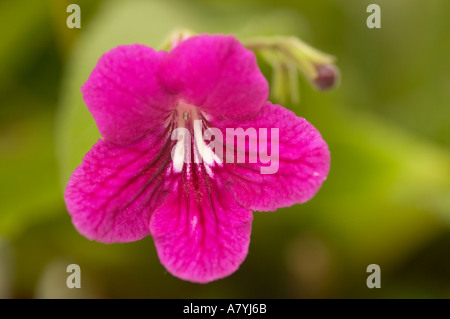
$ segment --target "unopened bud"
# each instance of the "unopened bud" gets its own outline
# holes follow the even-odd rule
[[[280,81],[279,71],[278,69],[281,64],[285,70],[291,70],[295,69],[309,80],[312,85],[319,91],[325,91],[334,87],[338,84],[340,76],[339,69],[334,65],[335,57],[318,50],[295,37],[280,37],[252,39],[245,42],[247,48],[261,52],[266,61],[273,66],[275,75],[274,80],[274,96],[280,97],[284,94],[277,94],[283,90],[278,87],[281,85],[295,94],[290,97],[292,101],[298,101],[298,85],[293,80],[296,73],[290,72],[289,76],[282,77],[290,80]],[[286,83],[290,84],[288,87]]]
[[[316,65],[317,75],[313,81],[313,84],[314,82],[316,88],[321,91],[325,91],[335,87],[339,80],[339,71],[337,67],[335,65],[331,64],[325,64],[321,65]]]

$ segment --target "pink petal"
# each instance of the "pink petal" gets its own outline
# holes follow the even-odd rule
[[[201,164],[193,164],[199,174],[183,175],[183,180],[179,181],[167,198],[166,202],[152,215],[150,226],[160,260],[169,272],[182,279],[194,282],[205,283],[228,276],[238,268],[247,255],[250,239],[252,215],[251,211],[238,205],[234,198],[221,181],[213,181],[209,179]]]
[[[159,83],[158,74],[162,61],[167,58],[167,52],[157,52],[147,46],[135,44],[117,47],[106,53],[101,57],[89,78],[82,88],[83,98],[94,118],[101,134],[106,140],[121,144],[126,144],[138,139],[146,132],[151,131],[162,122],[172,109],[174,104],[174,97],[166,93]]]
[[[223,120],[212,120],[213,124],[220,125],[225,136],[225,127],[233,128],[240,127],[244,129],[252,127],[258,131],[259,128],[268,128],[266,136],[270,136],[271,128],[279,128],[279,166],[274,174],[261,174],[261,167],[271,165],[258,162],[251,165],[247,157],[245,163],[226,163],[223,168],[219,167],[214,171],[217,179],[221,179],[228,184],[235,197],[242,206],[255,210],[264,211],[273,211],[280,207],[285,207],[305,202],[311,199],[317,192],[327,177],[330,165],[330,156],[327,144],[322,138],[319,132],[309,123],[305,119],[298,117],[292,112],[279,105],[273,105],[269,101],[254,119],[246,121]],[[258,139],[250,141],[247,151],[248,157],[248,150],[257,150]],[[268,146],[269,155],[271,146]]]
[[[126,242],[138,240],[149,234],[148,226],[152,211],[163,202],[168,188],[167,183],[164,178],[164,171],[171,162],[170,151],[170,139],[156,135],[143,138],[132,145],[124,147],[112,144],[100,139],[85,156],[81,165],[73,172],[65,191],[65,201],[74,225],[79,232],[89,239],[108,243],[117,242]]]
[[[252,51],[245,49],[242,44],[232,36],[214,35],[216,36],[202,35],[187,39],[179,44],[171,53],[161,73],[161,79],[167,89],[173,93],[179,94],[187,103],[198,106],[204,111],[215,114],[219,114],[236,118],[246,118],[258,112],[268,98],[268,84],[258,67],[255,56]]]

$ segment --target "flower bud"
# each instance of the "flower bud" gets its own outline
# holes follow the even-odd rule
[[[307,44],[295,37],[288,37],[276,36],[278,37],[261,38],[249,40],[246,43],[247,48],[260,52],[265,60],[273,67],[275,76],[273,82],[273,95],[283,101],[287,91],[291,91],[291,101],[298,101],[298,86],[294,80],[298,72],[292,72],[293,68],[310,81],[313,87],[320,91],[326,91],[336,86],[339,81],[339,69],[334,65],[335,57],[331,55],[324,53]],[[288,75],[287,70],[290,71]]]
[[[313,81],[314,85],[317,89],[321,91],[325,91],[330,89],[336,86],[339,80],[339,70],[335,65],[331,64],[325,64],[321,65],[316,65],[317,75]]]

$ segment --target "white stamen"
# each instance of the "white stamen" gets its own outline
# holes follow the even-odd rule
[[[177,143],[176,143],[174,152],[173,157],[173,167],[175,172],[181,172],[181,171],[183,167],[185,151],[184,142],[185,137],[184,130],[180,130],[180,134],[179,134]]]
[[[214,162],[220,164],[222,163],[220,159],[218,157],[205,143],[203,139],[202,128],[202,121],[200,120],[195,120],[194,123],[194,136],[196,144],[198,151],[204,162],[206,164],[211,166]]]
[[[214,175],[209,165],[206,165],[204,166],[208,175],[212,178]]]
[[[200,120],[195,120],[194,123],[194,136],[198,151],[203,160],[206,164],[210,165],[214,162],[212,154],[211,155],[212,151],[208,148],[203,140],[202,127],[202,121]]]

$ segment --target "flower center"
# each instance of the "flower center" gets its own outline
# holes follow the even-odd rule
[[[188,164],[188,171],[191,163],[203,163],[208,172],[210,172],[210,166],[214,165],[214,163],[221,164],[222,162],[216,155],[211,148],[206,145],[204,139],[204,131],[208,129],[206,122],[203,116],[196,106],[180,101],[174,111],[175,130],[172,133],[172,140],[177,140],[172,153],[173,167],[176,172],[182,172],[184,163]]]

